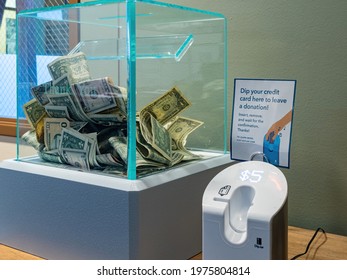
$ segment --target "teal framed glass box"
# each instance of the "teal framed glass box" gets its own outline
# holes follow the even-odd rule
[[[18,134],[17,160],[42,165],[48,165],[126,178],[132,180],[178,167],[225,155],[228,151],[227,90],[226,20],[222,14],[148,0],[126,1],[110,1],[106,0],[23,11],[17,15],[17,78],[18,122],[25,118],[32,128],[23,135]]]

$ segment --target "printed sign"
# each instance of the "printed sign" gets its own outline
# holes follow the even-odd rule
[[[292,121],[293,121],[293,110],[296,84],[296,80],[275,80],[253,79],[235,79],[234,86],[233,116],[231,134],[231,159],[240,160],[250,160],[258,157],[277,166],[289,168],[289,163]]]

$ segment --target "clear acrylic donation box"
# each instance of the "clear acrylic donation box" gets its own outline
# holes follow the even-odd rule
[[[4,179],[0,189],[0,242],[51,259],[177,259],[188,258],[201,250],[201,201],[203,192],[211,178],[227,165],[231,163],[228,150],[227,66],[226,21],[222,14],[148,0],[110,1],[106,0],[23,11],[17,15],[17,84],[18,124],[26,120],[30,129],[17,135],[17,158],[1,162],[0,175]]]

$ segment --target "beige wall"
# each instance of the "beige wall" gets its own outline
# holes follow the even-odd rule
[[[222,13],[228,18],[229,40],[229,93],[233,94],[233,79],[239,77],[287,79],[296,79],[297,83],[292,136],[290,169],[282,169],[287,178],[289,189],[289,224],[313,229],[320,226],[331,232],[347,235],[347,132],[346,128],[347,114],[347,22],[346,18],[347,2],[343,0],[294,0],[288,1],[248,0],[167,0],[165,2],[188,6]]]

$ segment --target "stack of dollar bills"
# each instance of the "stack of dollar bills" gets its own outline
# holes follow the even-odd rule
[[[80,52],[75,54],[60,57],[47,65],[52,81],[34,87],[30,90],[34,98],[22,106],[32,130],[27,131],[21,138],[36,149],[41,159],[59,165],[63,164],[85,170],[95,170],[118,175],[126,175],[127,161],[127,90],[122,87],[115,85],[109,77],[95,79],[91,77],[85,53]],[[136,128],[136,166],[138,175],[145,174],[171,167],[181,162],[199,159],[198,155],[185,148],[188,135],[204,122],[180,116],[180,113],[190,107],[191,103],[177,87],[173,87],[137,113]]]

